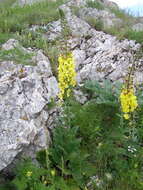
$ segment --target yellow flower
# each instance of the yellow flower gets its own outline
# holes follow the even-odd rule
[[[32,173],[32,171],[28,171],[26,174],[27,177],[31,177]]]
[[[137,99],[137,98],[134,93],[134,89],[132,88],[128,88],[130,89],[123,88],[121,94],[120,93],[120,98],[122,110],[124,113],[124,117],[125,119],[129,119],[130,118],[130,114],[129,113],[133,112],[137,107],[138,106]]]
[[[45,185],[49,182],[45,180],[43,183]]]
[[[58,71],[58,78],[60,91],[59,96],[59,97],[62,101],[64,97],[69,97],[71,92],[71,91],[70,87],[74,87],[76,84],[76,74],[75,69],[74,58],[72,53],[68,53],[67,55],[60,55],[58,59],[59,64]]]
[[[55,170],[51,170],[51,175],[54,176],[55,176],[56,173]]]
[[[126,113],[125,115],[124,113],[124,118],[128,120],[130,117],[130,115]]]

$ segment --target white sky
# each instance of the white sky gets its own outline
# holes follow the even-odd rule
[[[143,6],[143,0],[110,0],[116,3],[122,8],[130,7],[137,6]]]

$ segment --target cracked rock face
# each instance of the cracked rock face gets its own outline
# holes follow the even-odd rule
[[[101,32],[94,31],[94,35],[88,40],[82,42],[80,48],[82,51],[84,50],[86,56],[82,63],[77,62],[79,63],[76,64],[80,64],[80,69],[76,72],[78,72],[77,77],[78,83],[81,83],[86,80],[99,80],[108,79],[112,81],[118,81],[116,80],[122,81],[128,71],[129,64],[130,65],[133,61],[133,56],[132,52],[136,51],[139,49],[140,45],[135,43],[134,41],[122,40],[124,41],[119,42],[116,38],[109,35],[107,35]],[[136,77],[136,81],[141,82],[142,79],[142,83],[143,81],[143,77],[141,78],[141,74]],[[141,67],[143,68],[143,64]]]
[[[43,0],[19,0],[14,4],[21,6],[28,5],[26,4],[30,5],[34,3],[41,2]]]
[[[133,30],[138,32],[143,31],[143,23],[138,23],[132,26],[132,28]]]
[[[89,20],[87,19],[94,18],[96,22],[97,21],[101,21],[105,29],[106,28],[115,27],[119,26],[117,27],[121,26],[122,22],[122,20],[116,17],[115,14],[112,13],[108,10],[98,10],[95,8],[90,8],[84,7],[86,8],[81,8],[79,11],[79,17],[82,19]]]
[[[57,96],[58,92],[58,85],[55,77],[53,76],[48,58],[46,57],[39,51],[35,57],[36,64],[38,65],[34,67],[32,66],[16,65],[12,62],[0,62],[0,170],[1,170],[10,164],[18,154],[24,150],[28,150],[28,148],[33,146],[34,151],[38,151],[40,149],[45,147],[50,139],[47,127],[48,120],[50,116],[47,105],[53,99]],[[29,156],[33,155],[30,151]]]
[[[77,80],[78,84],[82,84],[86,80],[97,80],[101,81],[104,79],[108,79],[112,81],[122,81],[128,71],[128,67],[133,63],[134,59],[133,55],[139,50],[140,46],[141,45],[131,40],[124,40],[120,41],[115,37],[105,33],[101,31],[97,31],[93,28],[88,25],[84,20],[73,15],[68,4],[60,7],[64,12],[67,19],[68,24],[73,35],[78,36],[78,40],[76,45],[73,51],[75,59],[76,68],[77,74]],[[142,59],[138,61],[140,66],[139,67],[135,74],[135,81],[139,83],[143,83],[142,68],[143,70],[143,63]],[[74,41],[74,36],[72,40]]]

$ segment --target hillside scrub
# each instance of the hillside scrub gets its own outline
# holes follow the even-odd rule
[[[36,49],[42,49],[44,53],[50,60],[54,75],[57,77],[60,91],[57,97],[57,101],[47,104],[47,109],[58,108],[55,121],[55,126],[51,131],[51,140],[50,145],[43,150],[37,152],[35,160],[22,156],[16,166],[8,176],[5,172],[0,172],[0,190],[143,190],[143,184],[142,179],[143,167],[143,99],[142,84],[138,85],[134,82],[134,73],[138,66],[135,61],[131,64],[125,77],[122,83],[105,79],[99,81],[93,80],[87,80],[83,82],[81,86],[77,86],[74,56],[67,42],[72,35],[67,25],[65,17],[62,20],[58,10],[59,5],[64,1],[59,1],[53,2],[49,0],[42,3],[37,3],[31,6],[27,5],[23,7],[10,7],[9,1],[7,0],[6,9],[4,4],[0,9],[0,43],[2,43],[11,36],[15,36],[25,48],[31,47]],[[108,33],[114,34],[121,39],[127,38],[142,42],[142,32],[131,31],[130,26],[123,27],[131,17],[127,17],[127,19],[119,32],[119,27],[115,28],[103,29],[103,21],[92,18],[87,18],[87,22],[98,30],[103,30]],[[18,64],[33,65],[32,59],[33,53],[24,52],[21,48],[14,48],[10,50],[4,50],[0,48],[0,61],[13,61]],[[62,37],[52,41],[44,40],[42,34],[46,31],[32,31],[28,29],[33,25],[37,25],[42,26],[59,19],[61,19],[63,26]],[[86,99],[84,103],[79,103],[73,91],[78,89],[85,95]],[[88,7],[96,8],[100,10],[104,9],[100,3],[88,2]],[[125,18],[126,16],[123,12],[112,10],[119,18]],[[41,75],[47,79],[45,75]]]
[[[104,10],[104,8],[103,4],[98,1],[87,1],[87,7],[95,8],[99,10]]]
[[[10,6],[16,1],[5,0],[7,1],[4,1],[0,2],[0,44],[4,43],[5,42],[10,38],[15,37],[13,38],[17,38],[16,33],[19,33],[20,35],[26,30],[33,25],[45,25],[60,18],[58,7],[66,1],[62,0],[58,1],[50,1],[50,0],[38,3],[36,3],[32,5],[25,5],[24,7],[14,6]],[[105,28],[101,20],[100,19],[98,20],[94,18],[87,18],[86,20],[90,25],[98,30],[115,35],[121,39],[127,38],[130,39],[135,40],[139,43],[142,43],[142,31],[140,32],[133,31],[131,28],[133,24],[138,22],[138,18],[135,18],[129,11],[127,12],[123,10],[109,7],[107,7],[102,3],[98,1],[94,1],[94,2],[89,0],[88,2],[87,0],[87,7],[95,8],[101,11],[102,10],[108,10],[112,13],[114,13],[116,17],[121,19],[122,20],[122,24],[120,27],[120,31],[118,27],[118,26],[113,27],[109,28]],[[76,9],[76,13],[78,16],[78,9],[77,7],[73,8]]]
[[[34,56],[34,54],[25,52],[21,49],[19,48],[15,48],[11,50],[4,50],[0,51],[0,61],[13,61],[18,64],[18,63],[26,65],[31,65],[33,64],[34,66],[34,63],[32,63],[32,56]]]
[[[53,132],[53,137],[50,149],[41,151],[37,153],[37,161],[40,163],[36,166],[28,159],[24,160],[19,164],[14,172],[14,180],[7,182],[7,185],[3,186],[3,190],[9,190],[9,187],[19,190],[51,190],[61,189],[72,190],[76,189],[89,190],[101,189],[104,190],[108,189],[111,190],[120,189],[141,190],[143,186],[142,185],[142,136],[142,103],[143,94],[139,89],[136,93],[138,104],[138,108],[132,112],[130,118],[124,118],[120,104],[120,96],[122,88],[122,84],[116,83],[113,86],[109,81],[105,81],[102,85],[95,81],[87,81],[82,90],[87,92],[90,98],[83,106],[79,103],[71,96],[65,99],[62,105],[63,109],[62,115],[60,115],[57,125]]]
[[[6,8],[2,6],[0,8],[0,36],[3,35],[2,42],[4,42],[3,38],[6,39],[11,35],[17,32],[21,33],[24,30],[33,25],[37,25],[35,24],[41,25],[48,24],[48,23],[59,19],[59,15],[58,10],[57,8],[65,1],[59,0],[61,1],[52,1],[48,0],[48,1],[37,3],[36,3],[32,5],[26,5],[23,7],[18,7],[20,6],[13,7],[7,6]],[[4,33],[8,34],[4,36],[3,33]],[[8,1],[9,3],[11,2],[9,1]]]
[[[124,189],[127,190],[140,190],[143,188],[142,179],[142,166],[143,162],[142,155],[143,151],[142,146],[143,131],[142,126],[143,122],[142,113],[143,100],[142,85],[138,86],[134,83],[134,73],[138,66],[136,62],[132,63],[128,70],[124,83],[115,82],[113,83],[107,79],[102,81],[102,83],[97,81],[86,81],[80,89],[85,93],[88,98],[84,104],[79,103],[76,99],[73,93],[75,86],[75,73],[69,76],[69,72],[74,68],[74,63],[70,51],[59,57],[59,65],[58,74],[60,79],[59,82],[63,85],[59,85],[60,91],[59,93],[60,99],[57,105],[61,110],[55,122],[56,125],[52,132],[52,141],[49,148],[37,152],[36,161],[35,165],[30,158],[22,157],[13,172],[11,178],[7,178],[3,179],[4,183],[0,185],[0,189],[7,190],[11,189],[14,190],[64,190],[116,190]],[[66,76],[66,70],[61,68],[67,66],[68,62],[70,62],[70,67],[67,67],[68,77]],[[61,67],[61,61],[63,64]]]
[[[108,7],[98,1],[89,1],[91,0],[87,1],[87,7],[95,8],[96,9],[100,11],[102,10],[106,10],[109,11],[115,15],[117,19],[118,18],[121,19],[122,23],[118,25],[116,25],[112,27],[105,27],[101,18],[98,19],[91,16],[92,17],[86,17],[85,20],[94,28],[99,31],[103,31],[106,33],[117,36],[118,39],[122,40],[126,38],[130,40],[134,40],[138,42],[138,43],[142,43],[143,42],[142,31],[134,31],[132,28],[133,25],[139,22],[139,18],[133,16],[133,15],[130,10],[126,10],[128,11],[118,8]],[[76,15],[78,16],[78,12],[77,8],[74,8],[75,10]]]

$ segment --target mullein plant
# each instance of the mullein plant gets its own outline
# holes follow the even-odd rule
[[[70,39],[71,35],[69,28],[66,21],[65,16],[62,10],[59,10],[59,11],[61,18],[62,32],[61,49],[60,56],[59,54],[58,60],[59,64],[58,69],[58,79],[60,92],[59,93],[59,98],[61,101],[65,99],[65,98],[70,96],[72,91],[72,88],[76,86],[76,76],[75,65],[74,56],[70,49],[70,44],[69,46],[68,40]]]
[[[74,58],[72,52],[69,52],[64,55],[60,55],[58,59],[59,62],[58,73],[59,86],[60,90],[59,97],[61,101],[62,99],[63,101],[64,97],[69,97],[71,93],[72,90],[71,89],[76,86],[76,74],[75,69]]]
[[[136,59],[138,60],[137,56],[136,58],[135,56],[134,63],[129,67],[129,71],[127,76],[126,77],[124,85],[121,91],[120,98],[121,105],[122,111],[125,114],[123,115],[126,120],[130,119],[133,112],[137,109],[138,105],[137,98],[135,94],[135,87],[133,79],[134,81],[134,74],[137,68],[136,63]]]
[[[137,97],[135,95],[135,91],[133,86],[131,86],[128,88],[124,87],[122,90],[120,97],[121,104],[122,110],[124,114],[124,118],[127,119],[129,119],[130,118],[130,114],[134,112],[138,105],[137,101]]]

